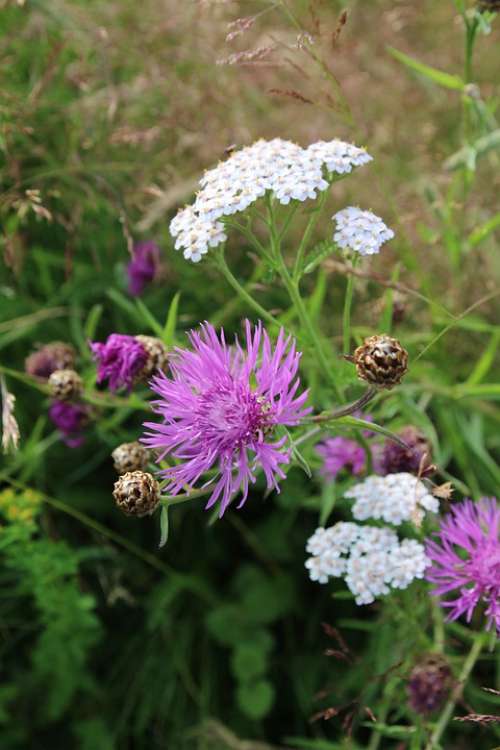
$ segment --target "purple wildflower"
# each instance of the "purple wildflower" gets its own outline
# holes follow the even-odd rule
[[[146,363],[148,357],[145,347],[134,337],[115,333],[110,335],[104,343],[90,341],[89,345],[98,364],[97,383],[109,380],[109,387],[113,392],[124,386],[129,391],[132,387],[135,376],[142,370]]]
[[[163,423],[146,423],[147,432],[142,442],[159,452],[158,462],[170,453],[179,461],[178,465],[163,470],[160,474],[169,480],[167,491],[175,495],[195,482],[212,467],[217,466],[214,488],[206,507],[210,508],[220,499],[221,517],[235,494],[241,489],[243,495],[238,507],[243,506],[248,494],[249,482],[255,482],[255,471],[258,465],[263,469],[268,487],[279,491],[278,480],[286,477],[280,465],[289,463],[290,455],[286,435],[272,442],[271,435],[277,425],[297,425],[310,410],[303,407],[308,395],[306,391],[296,396],[300,383],[297,373],[301,354],[296,351],[294,341],[281,330],[274,348],[261,324],[253,327],[246,321],[246,348],[242,348],[237,339],[234,347],[227,346],[222,329],[219,335],[209,323],[202,324],[200,332],[191,330],[189,338],[194,351],[177,349],[170,362],[171,378],[161,373],[152,379],[152,388],[161,398],[153,404],[154,411],[163,417]]]
[[[339,437],[329,438],[323,442],[316,446],[316,451],[323,459],[323,464],[320,470],[321,474],[329,480],[333,480],[342,469],[346,468],[350,470],[352,474],[359,475],[363,471],[365,464],[365,453],[362,447],[353,440],[338,436]]]
[[[431,582],[437,584],[433,594],[442,596],[455,591],[458,595],[454,600],[442,602],[442,606],[450,609],[448,619],[454,620],[464,614],[469,622],[475,609],[480,603],[484,604],[489,630],[494,624],[500,635],[500,509],[496,498],[483,498],[477,504],[468,499],[453,507],[450,515],[441,521],[441,527],[437,536],[439,541],[427,541],[426,552],[433,564],[426,572],[426,579]]]
[[[61,433],[64,441],[70,447],[78,447],[85,441],[81,433],[88,421],[88,410],[84,405],[61,401],[54,401],[49,408],[49,417],[54,424]]]
[[[159,267],[159,248],[154,241],[137,242],[133,248],[132,258],[127,267],[127,272],[129,283],[129,291],[132,296],[139,296],[143,293],[145,286],[154,279]]]

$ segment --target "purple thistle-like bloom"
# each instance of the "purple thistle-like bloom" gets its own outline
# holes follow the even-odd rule
[[[105,343],[97,342],[88,342],[98,366],[97,383],[109,380],[109,386],[112,391],[116,391],[122,387],[131,390],[135,376],[143,369],[148,357],[146,350],[140,342],[131,335],[110,334]]]
[[[341,470],[345,468],[350,470],[355,475],[359,475],[363,471],[365,464],[365,452],[361,446],[353,440],[338,436],[339,437],[329,438],[316,446],[316,451],[323,459],[323,464],[320,470],[321,474],[329,480],[333,480]]]
[[[255,482],[255,472],[258,465],[263,469],[268,487],[279,491],[278,480],[286,477],[280,465],[289,463],[290,455],[286,435],[272,442],[272,432],[277,425],[296,426],[311,409],[303,408],[308,392],[296,396],[300,383],[297,373],[301,354],[296,351],[294,341],[281,330],[274,348],[261,324],[253,327],[246,321],[246,345],[244,349],[237,340],[232,348],[226,344],[223,330],[218,334],[209,323],[202,324],[200,331],[191,331],[189,337],[193,351],[177,349],[170,362],[171,378],[161,373],[152,379],[152,388],[161,398],[153,403],[153,410],[163,417],[163,423],[146,423],[147,432],[142,442],[159,453],[158,462],[170,453],[180,464],[162,471],[161,475],[169,480],[166,491],[176,494],[195,484],[204,473],[217,466],[215,485],[206,507],[210,508],[220,499],[220,517],[240,489],[243,495],[238,508],[244,504],[248,494],[249,482]]]
[[[448,619],[454,620],[464,614],[469,622],[476,607],[480,604],[484,604],[489,630],[494,624],[500,635],[500,509],[496,498],[482,498],[477,504],[468,499],[451,508],[451,514],[441,521],[441,527],[437,537],[438,541],[427,541],[426,552],[433,564],[426,572],[426,580],[436,584],[433,594],[441,596],[454,592],[458,594],[455,599],[441,602],[443,607],[450,608]]]
[[[51,420],[57,428],[62,434],[64,442],[70,447],[78,447],[85,441],[81,433],[88,421],[88,411],[85,405],[56,400],[51,405],[49,409],[49,416]]]
[[[159,265],[159,248],[154,241],[137,242],[133,248],[132,258],[127,267],[127,272],[129,283],[129,291],[132,296],[140,296],[143,292],[146,285],[153,281],[157,272]]]

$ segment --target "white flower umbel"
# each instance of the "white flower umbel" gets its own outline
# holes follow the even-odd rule
[[[423,519],[426,511],[435,512],[439,511],[439,501],[428,492],[424,484],[413,475],[403,472],[385,476],[371,475],[345,492],[345,496],[355,500],[352,509],[353,516],[357,520],[375,519],[398,525],[405,521],[411,521],[419,525]]]
[[[176,238],[175,249],[182,249],[186,258],[196,262],[207,252],[209,247],[214,247],[226,240],[223,224],[219,220],[246,210],[249,206],[269,191],[280,204],[287,205],[291,200],[303,201],[316,198],[318,193],[328,189],[333,174],[344,174],[370,161],[372,157],[363,149],[338,140],[315,143],[305,149],[291,142],[277,138],[270,141],[260,140],[231,154],[227,160],[206,171],[200,181],[200,189],[193,204],[181,210],[170,224],[170,233]]]
[[[358,605],[373,603],[376,598],[390,593],[391,588],[404,590],[415,578],[422,578],[425,570],[429,563],[423,545],[414,540],[404,540],[400,542],[395,532],[387,527],[375,527],[341,522],[327,529],[319,527],[307,543],[307,550],[314,556],[307,559],[305,565],[309,572],[311,580],[326,584],[331,577],[343,577]]]
[[[332,218],[336,223],[336,230],[333,236],[334,240],[340,248],[353,251],[364,256],[378,253],[383,244],[394,237],[394,232],[386,226],[382,219],[371,212],[362,210],[356,207],[348,207],[336,213]]]

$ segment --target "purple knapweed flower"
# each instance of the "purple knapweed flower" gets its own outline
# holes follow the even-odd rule
[[[260,466],[264,472],[268,487],[279,491],[278,480],[286,477],[280,465],[290,461],[287,435],[272,441],[273,429],[279,425],[296,426],[310,410],[304,407],[308,391],[296,396],[300,383],[297,373],[301,354],[296,351],[294,341],[281,330],[274,348],[261,323],[253,328],[247,320],[245,348],[236,340],[234,346],[227,346],[223,330],[218,334],[209,323],[202,324],[199,331],[191,331],[189,337],[193,350],[177,349],[170,362],[171,378],[161,373],[152,379],[152,389],[161,397],[153,403],[153,410],[163,417],[163,423],[145,423],[148,431],[142,441],[158,453],[158,462],[170,453],[179,463],[162,471],[161,475],[169,481],[166,491],[175,494],[195,484],[204,473],[216,467],[215,485],[206,507],[210,509],[219,499],[221,517],[237,491],[242,490],[241,508],[248,496],[249,482],[256,482],[255,471]]]
[[[129,283],[129,291],[132,296],[140,296],[143,292],[146,285],[150,283],[154,279],[159,267],[159,261],[160,251],[158,245],[152,241],[145,241],[134,244],[132,255],[132,259],[127,266],[127,272]]]
[[[146,363],[148,357],[146,349],[134,336],[115,334],[110,334],[105,343],[97,342],[88,342],[94,356],[98,364],[97,382],[109,381],[110,390],[116,391],[122,387],[131,390],[135,376],[142,370]]]
[[[469,622],[475,609],[481,604],[485,607],[484,613],[487,618],[488,630],[494,625],[500,635],[500,509],[496,498],[482,498],[477,504],[468,499],[453,507],[450,515],[443,519],[436,541],[427,541],[426,554],[433,564],[426,572],[426,579],[436,585],[433,593],[440,596],[455,592],[457,598],[441,602],[443,607],[449,608],[448,620],[454,620],[464,614]]]
[[[61,433],[64,441],[68,447],[79,447],[84,441],[84,437],[80,434],[88,422],[88,410],[84,405],[70,402],[57,400],[52,403],[49,409],[49,417],[54,424]]]
[[[365,452],[361,446],[353,440],[338,436],[337,437],[329,438],[316,446],[316,451],[323,459],[323,464],[319,472],[327,479],[332,481],[343,468],[348,469],[353,475],[359,475],[363,470],[365,466]]]

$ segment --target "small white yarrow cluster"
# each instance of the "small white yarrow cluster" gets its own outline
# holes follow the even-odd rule
[[[382,219],[370,211],[363,210],[359,208],[350,206],[334,214],[332,218],[336,223],[336,230],[332,238],[340,248],[353,251],[363,256],[377,254],[383,244],[394,237],[394,232],[386,226]]]
[[[269,191],[281,204],[286,205],[292,200],[304,201],[317,198],[317,193],[328,189],[328,175],[349,173],[355,167],[369,162],[372,158],[364,149],[339,140],[327,142],[321,141],[304,149],[292,142],[277,138],[270,141],[261,140],[232,154],[227,160],[206,171],[200,181],[201,190],[197,194],[194,204],[181,209],[170,224],[170,232],[176,239],[175,248],[183,250],[184,257],[197,263],[209,249],[225,241],[224,225],[217,220],[243,211]]]
[[[406,539],[400,542],[395,532],[387,527],[375,527],[347,522],[340,522],[328,529],[318,528],[308,541],[306,549],[312,555],[305,563],[311,580],[326,584],[331,577],[343,577],[348,587],[353,594],[358,605],[370,604],[378,597],[390,593],[391,589],[406,589],[415,578],[423,578],[426,567],[430,564],[422,544],[414,540]]]
[[[426,511],[439,512],[439,502],[427,489],[423,482],[410,473],[402,472],[385,476],[371,475],[361,482],[354,485],[345,492],[345,496],[355,500],[352,509],[353,516],[356,520],[377,519],[397,526],[406,521],[410,521],[420,526]]]

